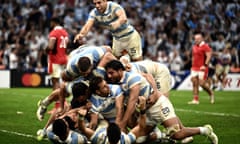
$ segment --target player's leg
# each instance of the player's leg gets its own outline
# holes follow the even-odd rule
[[[39,101],[38,103],[38,107],[37,112],[36,114],[38,119],[41,121],[43,120],[44,116],[44,115],[46,112],[48,106],[54,101],[58,100],[60,92],[60,88],[58,88],[51,92],[51,94],[44,99]]]
[[[188,102],[188,104],[199,104],[199,88],[198,90],[199,86],[199,77],[198,79],[199,72],[197,71],[191,71],[191,78],[193,89],[193,100]]]
[[[210,86],[207,80],[208,75],[208,71],[207,68],[204,72],[200,72],[199,75],[199,83],[202,88],[207,92],[210,97],[210,103],[212,103],[213,104],[215,100],[214,99],[214,94],[211,88],[210,87]]]
[[[142,54],[142,45],[141,38],[138,32],[136,31],[135,31],[130,35],[129,36],[129,40],[125,42],[126,47],[125,47],[131,59],[131,61],[139,61],[143,59]]]

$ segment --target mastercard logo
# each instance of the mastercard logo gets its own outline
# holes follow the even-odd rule
[[[22,84],[25,86],[35,86],[33,87],[38,86],[41,84],[41,78],[39,74],[34,74],[36,73],[30,74],[31,73],[27,73],[23,75],[22,78]]]

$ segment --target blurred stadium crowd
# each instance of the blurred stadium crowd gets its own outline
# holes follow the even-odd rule
[[[114,0],[121,4],[125,9],[130,23],[138,30],[142,37],[143,49],[145,59],[147,58],[164,63],[173,71],[189,70],[191,66],[191,47],[193,43],[192,34],[194,30],[200,30],[204,32],[206,40],[215,52],[219,53],[226,48],[231,55],[231,68],[230,72],[240,72],[239,67],[240,45],[240,2],[237,0],[195,0],[197,1],[189,0]],[[70,34],[71,43],[74,37],[79,31],[88,17],[88,13],[93,7],[91,1],[81,0],[0,0],[0,69],[14,69],[28,71],[46,72],[47,64],[47,56],[44,50],[48,42],[48,34],[50,30],[49,23],[51,17],[56,16],[61,17],[63,25]],[[88,35],[87,39],[87,43],[97,45],[102,45],[104,44],[111,45],[112,38],[108,31],[95,27]],[[72,43],[69,47],[72,49],[76,48],[76,44]],[[213,66],[217,58],[213,57]]]

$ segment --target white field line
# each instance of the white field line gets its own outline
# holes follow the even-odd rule
[[[36,136],[31,135],[17,132],[11,131],[0,129],[0,132],[11,134],[17,135],[20,136],[32,138],[36,139]]]
[[[36,137],[38,136],[35,136],[27,134],[17,132],[11,131],[0,129],[0,132],[11,134],[24,137],[36,139],[37,141]],[[46,140],[49,141],[47,140],[49,139],[45,138],[42,140]]]
[[[200,114],[207,115],[221,116],[224,117],[231,117],[240,118],[240,115],[234,114],[218,113],[212,112],[208,112],[198,111],[192,110],[180,109],[176,109],[176,111],[185,112]],[[25,137],[32,138],[36,139],[36,136],[31,135],[17,132],[11,131],[0,129],[0,132],[11,134],[12,134]]]
[[[199,111],[192,110],[180,109],[174,109],[177,111],[186,112],[200,114],[209,115],[220,116],[227,117],[231,117],[240,118],[240,115],[236,114],[224,113],[211,112]]]

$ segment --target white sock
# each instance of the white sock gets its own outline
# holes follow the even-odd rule
[[[199,127],[200,131],[200,134],[206,134],[207,130],[207,128],[203,127]]]
[[[43,105],[47,107],[50,103],[50,100],[49,102],[48,97],[46,97],[42,102]]]
[[[166,134],[161,132],[159,128],[156,126],[153,131],[155,134],[156,132],[157,138],[158,139],[162,138],[166,136]]]

